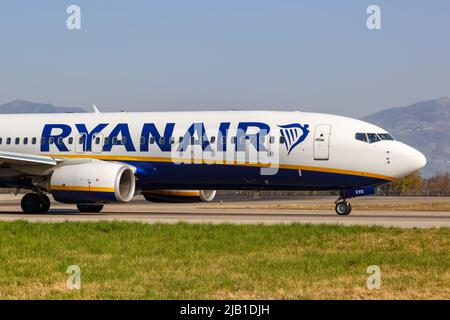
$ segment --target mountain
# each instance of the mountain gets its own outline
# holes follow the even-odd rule
[[[59,107],[49,104],[36,103],[22,100],[14,100],[14,101],[0,105],[0,114],[8,114],[31,113],[54,113],[77,112],[86,112],[83,108],[69,107]]]
[[[426,167],[421,170],[422,176],[428,177],[440,172],[450,172],[450,100],[447,96],[436,100],[431,100],[419,102],[408,106],[390,108],[368,116],[362,120],[378,125],[392,134],[396,139],[412,146],[424,153],[428,161]]]

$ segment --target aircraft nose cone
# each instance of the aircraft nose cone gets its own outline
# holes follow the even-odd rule
[[[426,157],[419,151],[407,145],[403,145],[399,153],[398,172],[400,178],[408,175],[422,168],[426,165],[427,161]]]
[[[417,169],[416,170],[422,169],[426,165],[427,161],[426,157],[420,151],[416,150],[415,151],[414,160],[413,160],[416,164],[417,165]]]

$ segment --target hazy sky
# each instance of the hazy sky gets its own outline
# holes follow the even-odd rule
[[[418,101],[450,95],[450,1],[380,0],[310,1],[257,0],[111,1],[80,0],[0,1],[0,103],[21,99],[67,106],[87,107],[94,103],[102,110],[178,110],[248,108],[318,111],[359,117],[390,106],[405,105]],[[382,30],[369,31],[366,26],[366,9],[371,3],[381,6]],[[71,3],[81,6],[81,31],[70,31],[66,28],[67,8]]]

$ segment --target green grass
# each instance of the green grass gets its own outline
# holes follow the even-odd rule
[[[58,299],[62,298],[89,299],[93,298],[108,299],[124,298],[143,299],[213,299],[228,298],[232,299],[277,298],[285,299],[399,298],[450,298],[450,229],[403,229],[375,227],[360,227],[297,225],[256,225],[162,224],[150,225],[134,223],[54,223],[0,222],[0,298]],[[368,265],[378,265],[382,269],[382,290],[366,290],[367,270]],[[81,269],[81,290],[67,290],[66,285],[67,275],[65,271],[69,265],[78,265]]]

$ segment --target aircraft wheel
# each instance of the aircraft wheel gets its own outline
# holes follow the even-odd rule
[[[105,205],[95,204],[77,204],[77,207],[80,212],[87,213],[97,213],[101,212],[104,206]]]
[[[47,213],[49,211],[50,207],[50,200],[48,196],[42,193],[42,194],[38,195],[40,196],[40,202],[41,200],[40,207],[40,213]]]
[[[42,208],[42,204],[41,197],[39,194],[35,193],[29,193],[25,195],[24,195],[21,201],[21,207],[23,212],[27,214],[40,213],[41,213]]]
[[[336,204],[335,210],[338,215],[349,215],[351,212],[352,211],[352,207],[350,203],[346,201],[341,201],[337,203]]]

